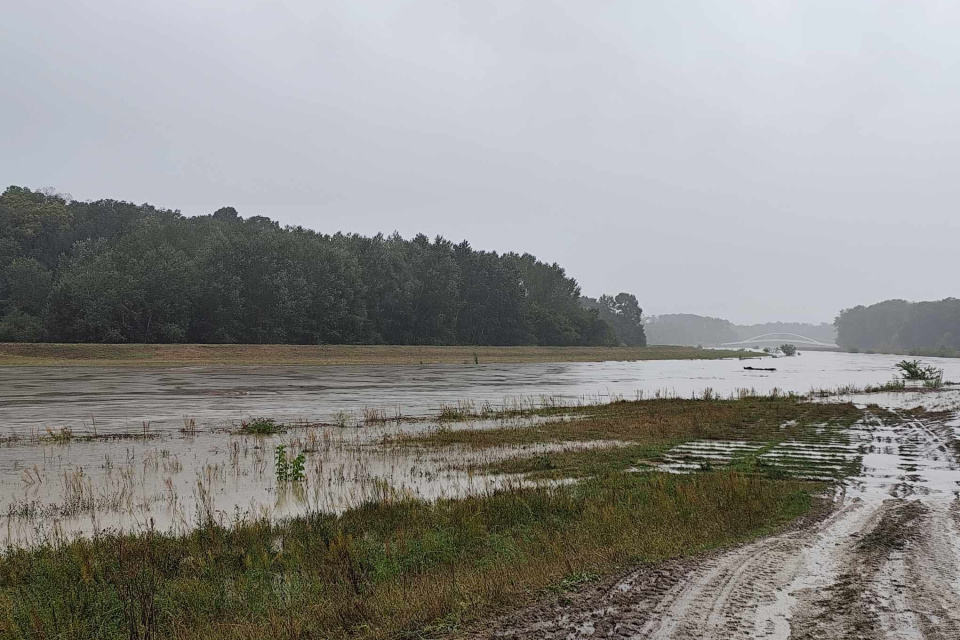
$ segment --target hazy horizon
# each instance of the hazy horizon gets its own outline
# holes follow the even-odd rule
[[[526,252],[563,266],[589,296],[626,291],[636,294],[646,314],[696,313],[748,324],[767,322],[830,322],[841,309],[891,298],[935,300],[958,295],[952,276],[957,230],[953,209],[960,187],[954,177],[960,78],[950,72],[960,58],[955,36],[960,7],[946,3],[851,2],[530,4],[413,2],[264,4],[248,1],[134,5],[112,0],[57,5],[15,3],[0,26],[0,114],[8,125],[0,134],[2,186],[53,187],[80,200],[114,198],[206,215],[221,206],[323,231],[441,235],[486,250]]]

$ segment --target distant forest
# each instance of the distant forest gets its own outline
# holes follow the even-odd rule
[[[960,300],[951,297],[940,301],[920,302],[910,302],[903,300],[889,300],[868,306],[859,306],[841,311],[835,321],[838,332],[838,344],[845,349],[866,351],[911,353],[918,355],[960,355]]]
[[[205,216],[185,217],[178,212],[113,200],[78,202],[52,192],[10,186],[0,197],[0,341],[32,341],[138,343],[192,342],[201,343],[584,345],[645,344],[639,306],[633,295],[604,296],[584,307],[579,286],[558,264],[547,264],[528,254],[480,252],[469,245],[419,235],[408,241],[398,235],[367,237],[351,234],[327,235],[299,227],[285,227],[261,215],[243,218],[230,206]]]
[[[794,333],[824,342],[833,343],[836,338],[836,330],[832,325],[825,323],[818,324],[777,322],[751,325],[736,325],[725,319],[689,314],[666,314],[647,318],[645,326],[646,334],[650,344],[695,345],[705,345],[712,346],[744,340],[768,333]]]

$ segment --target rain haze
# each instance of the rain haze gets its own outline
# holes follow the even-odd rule
[[[6,184],[55,188],[82,200],[112,197],[206,215],[223,205],[322,231],[440,235],[487,250],[527,252],[564,266],[588,295],[633,291],[647,313],[695,312],[747,323],[776,320],[829,322],[841,308],[892,298],[928,300],[954,295],[960,82],[959,7],[951,2],[431,2],[253,2],[248,0],[147,3],[88,0],[81,2],[7,2],[0,28],[0,174]]]

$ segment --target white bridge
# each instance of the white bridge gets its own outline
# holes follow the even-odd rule
[[[719,346],[726,347],[741,347],[779,345],[787,343],[805,347],[809,349],[827,350],[832,349],[839,349],[838,345],[831,343],[822,342],[802,335],[790,333],[768,333],[745,340],[736,342],[724,343]]]

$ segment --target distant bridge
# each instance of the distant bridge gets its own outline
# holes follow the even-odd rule
[[[782,344],[788,343],[812,349],[822,350],[839,349],[838,345],[831,343],[822,342],[802,335],[790,333],[767,333],[743,341],[724,343],[719,346],[726,347],[746,347],[753,346],[774,345],[778,346]]]

